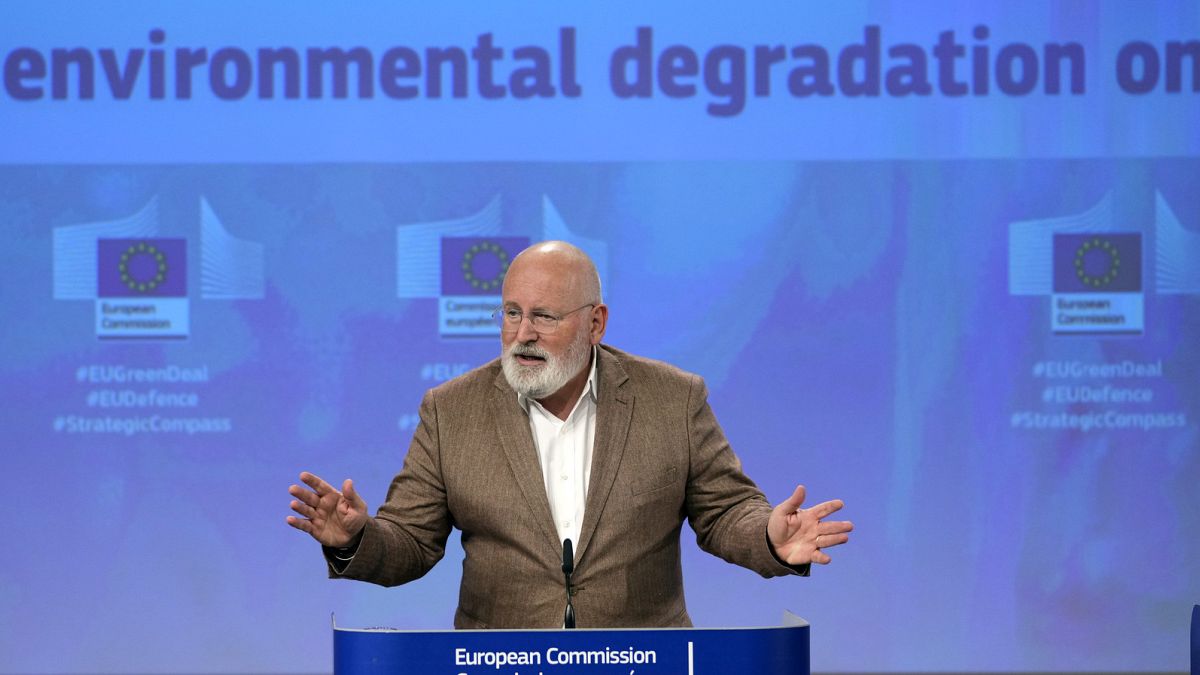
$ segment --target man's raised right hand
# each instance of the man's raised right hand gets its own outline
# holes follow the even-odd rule
[[[293,527],[308,533],[322,545],[335,548],[348,546],[359,536],[369,518],[367,505],[354,489],[352,479],[346,479],[340,492],[316,475],[303,471],[299,478],[309,489],[292,484],[287,492],[294,498],[289,507],[302,517],[288,516],[287,523]]]

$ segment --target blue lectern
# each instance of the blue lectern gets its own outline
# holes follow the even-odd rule
[[[334,626],[334,671],[336,675],[544,675],[703,675],[752,673],[756,675],[809,675],[809,625],[803,620],[787,612],[782,627],[710,629],[706,628],[634,629],[407,631],[386,629],[351,629]]]

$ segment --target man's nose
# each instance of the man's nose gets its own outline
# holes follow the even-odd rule
[[[536,341],[540,334],[533,328],[532,317],[527,315],[522,317],[518,325],[515,337],[518,342],[525,343]]]

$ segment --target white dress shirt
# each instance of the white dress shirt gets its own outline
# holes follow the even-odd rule
[[[518,401],[528,415],[532,434],[542,470],[551,512],[560,541],[571,539],[574,546],[578,547],[590,475],[595,432],[597,389],[596,370],[597,354],[593,346],[590,372],[582,394],[565,421],[547,411],[538,401],[518,394]]]

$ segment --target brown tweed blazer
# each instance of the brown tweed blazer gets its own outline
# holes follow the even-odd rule
[[[592,467],[580,540],[575,548],[574,603],[579,627],[655,627],[691,625],[684,601],[680,555],[680,526],[686,517],[703,549],[767,577],[808,572],[781,564],[770,551],[765,532],[771,505],[741,469],[708,404],[701,377],[602,345],[597,352],[598,403]],[[460,529],[465,556],[455,627],[462,628],[561,628],[565,601],[561,553],[528,420],[496,360],[427,392],[420,407],[420,420],[401,472],[393,479],[386,501],[367,526],[355,557],[339,576],[393,586],[421,577],[441,558],[452,526]]]

